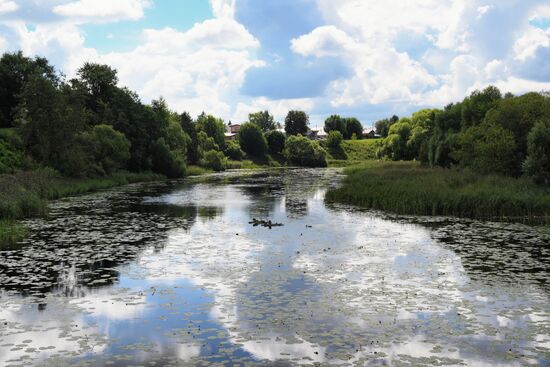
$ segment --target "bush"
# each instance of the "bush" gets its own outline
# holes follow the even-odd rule
[[[263,156],[267,151],[267,142],[262,132],[261,128],[257,125],[253,123],[244,123],[240,128],[237,136],[240,145],[243,151],[251,155],[256,156]]]
[[[111,125],[97,125],[93,127],[92,132],[84,134],[84,141],[90,146],[95,162],[98,164],[105,174],[111,174],[118,169],[124,166],[124,164],[130,159],[130,144],[122,132],[116,131]]]
[[[523,169],[526,174],[534,178],[537,183],[546,185],[550,185],[550,120],[537,122],[528,135],[528,139],[527,157],[523,165]]]
[[[282,153],[285,147],[286,138],[284,133],[274,130],[265,134],[266,139],[268,144],[269,151],[274,154],[278,154]]]
[[[328,147],[333,149],[337,149],[341,148],[341,144],[343,140],[343,135],[339,132],[341,131],[333,130],[328,133],[327,143]]]
[[[163,138],[160,138],[152,144],[152,157],[153,171],[164,175],[170,178],[179,178],[185,176],[186,168],[184,157],[177,156],[174,152],[170,151],[169,147],[166,143]]]
[[[344,119],[346,129],[344,135],[345,139],[353,139],[354,134],[355,135],[355,139],[361,139],[362,137],[363,131],[363,127],[359,120],[356,120],[358,119],[351,117],[353,118],[348,118]]]
[[[217,172],[222,171],[226,169],[227,160],[223,153],[219,151],[213,150],[205,152],[202,164],[204,167],[212,169]]]
[[[287,139],[286,146],[286,155],[288,160],[294,164],[301,166],[312,167],[327,167],[327,152],[316,142],[302,136],[292,136]]]
[[[227,157],[233,160],[241,161],[244,157],[244,153],[239,144],[237,141],[231,141],[227,143],[224,153]]]
[[[491,173],[496,173],[506,175],[514,172],[516,144],[513,133],[509,130],[497,125],[484,124],[471,127],[460,133],[459,138],[460,148],[454,152],[462,167],[469,167],[480,173],[486,174]]]

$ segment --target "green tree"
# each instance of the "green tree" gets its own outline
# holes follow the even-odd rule
[[[460,133],[458,140],[458,149],[452,153],[458,161],[462,167],[469,167],[477,172],[485,174],[494,173],[508,175],[515,164],[515,157],[516,143],[512,132],[497,125],[492,125],[485,123],[484,124],[473,126]]]
[[[34,75],[26,82],[20,97],[21,101],[18,107],[18,122],[25,147],[31,156],[39,162],[57,169],[61,172],[68,175],[80,175],[85,164],[77,160],[81,155],[80,147],[77,141],[80,132],[84,130],[86,123],[86,117],[83,106],[69,104],[66,95],[61,92],[51,80],[38,75]]]
[[[339,131],[343,137],[347,134],[346,120],[340,116],[338,115],[330,115],[325,121],[324,126],[324,130],[327,134],[331,132],[332,131]]]
[[[193,164],[197,164],[200,159],[197,132],[195,125],[189,113],[185,112],[180,115],[180,122],[181,126],[185,133],[189,136],[190,140],[188,145],[187,154],[187,159],[189,163]]]
[[[208,136],[204,131],[199,131],[197,135],[198,142],[199,148],[199,156],[202,157],[205,152],[210,150],[214,150],[219,151],[220,147],[218,146],[213,138]]]
[[[537,122],[528,135],[528,142],[527,157],[523,165],[524,172],[529,176],[533,177],[537,183],[549,186],[550,184],[550,119]]]
[[[463,128],[467,128],[471,126],[481,124],[487,112],[491,109],[496,106],[497,102],[503,98],[498,88],[490,86],[481,91],[475,91],[462,102],[461,119],[461,125]]]
[[[237,141],[232,140],[227,143],[225,148],[224,153],[227,157],[233,160],[241,161],[244,157],[244,153],[239,144]]]
[[[328,133],[327,142],[327,146],[330,148],[335,149],[339,149],[341,148],[341,144],[343,140],[343,135],[339,132],[341,131],[333,130]]]
[[[242,150],[251,155],[256,156],[262,156],[266,153],[268,148],[266,139],[263,134],[261,128],[257,125],[253,123],[249,122],[242,125],[241,126],[237,135],[238,140]]]
[[[5,127],[14,127],[16,108],[20,102],[20,96],[26,83],[33,76],[45,78],[55,86],[59,85],[59,78],[54,69],[45,58],[37,57],[33,59],[23,56],[23,53],[20,51],[16,53],[4,53],[0,59],[0,128]]]
[[[82,86],[89,96],[89,107],[96,112],[100,104],[107,103],[112,99],[118,84],[118,80],[117,71],[109,66],[87,62],[77,71],[77,75]]]
[[[266,139],[268,144],[269,151],[274,154],[281,154],[283,151],[285,147],[286,138],[284,133],[281,132],[276,130],[272,130],[265,134]]]
[[[411,153],[407,144],[412,128],[411,120],[407,118],[403,118],[390,126],[388,137],[384,139],[383,144],[385,155],[389,156],[393,160],[406,160],[411,159]]]
[[[153,143],[151,148],[152,152],[152,168],[154,172],[162,174],[170,178],[179,178],[184,176],[186,171],[185,160],[173,153],[170,148],[163,138],[159,138]]]
[[[285,132],[289,135],[304,135],[308,133],[309,117],[305,112],[301,111],[297,111],[293,110],[288,113],[285,119]]]
[[[499,125],[513,133],[516,144],[515,163],[512,169],[512,174],[517,175],[522,172],[522,163],[526,159],[528,147],[528,134],[537,122],[543,120],[550,119],[550,95],[542,93],[528,93],[521,96],[501,100],[494,108],[487,112],[485,118],[485,122],[490,125]]]
[[[84,140],[91,149],[95,163],[100,167],[100,171],[104,174],[111,174],[124,166],[130,157],[130,143],[122,133],[117,131],[110,125],[95,125],[89,133],[84,133]]]
[[[305,137],[297,135],[299,136],[291,136],[287,139],[286,146],[286,154],[287,158],[290,162],[299,166],[312,167],[326,167],[328,163],[326,159],[327,155],[326,151],[315,141],[313,141]]]
[[[353,117],[349,118],[345,118],[344,120],[346,128],[345,133],[343,135],[345,139],[350,139],[355,135],[357,139],[361,139],[362,137],[363,131],[363,127],[359,120],[356,118]]]
[[[384,138],[388,136],[391,125],[399,121],[399,117],[395,115],[394,114],[391,118],[387,119],[380,120],[375,122],[375,130],[377,134]]]
[[[267,132],[276,129],[276,124],[272,115],[267,111],[261,111],[254,113],[249,114],[249,118],[248,121],[255,124],[260,127],[263,132]]]
[[[225,146],[225,133],[226,129],[223,120],[217,118],[211,115],[207,115],[203,113],[197,119],[196,125],[197,131],[206,133],[206,135],[214,139],[214,141],[218,146],[218,147],[223,149]]]
[[[202,165],[215,171],[224,171],[226,168],[227,160],[223,153],[219,151],[213,150],[208,150],[204,155]]]

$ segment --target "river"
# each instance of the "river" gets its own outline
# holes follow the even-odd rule
[[[454,366],[550,366],[550,232],[536,227],[448,218],[397,216],[324,202],[324,193],[342,180],[340,171],[332,169],[257,172],[231,172],[171,182],[139,184],[53,202],[48,218],[29,220],[30,235],[20,248],[0,252],[0,365],[95,366],[263,365]],[[249,223],[254,217],[283,225],[268,227]]]

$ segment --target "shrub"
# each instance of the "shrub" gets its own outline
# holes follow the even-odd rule
[[[262,156],[266,154],[267,148],[267,142],[262,132],[261,128],[257,125],[249,122],[242,125],[241,126],[237,135],[239,143],[243,151],[251,155],[256,156]]]
[[[537,122],[528,135],[528,139],[527,157],[523,165],[523,169],[526,174],[534,178],[537,183],[546,185],[550,185],[550,120]]]
[[[285,147],[286,138],[284,133],[274,130],[265,134],[265,135],[268,145],[269,150],[271,153],[278,154],[282,153]]]
[[[343,137],[340,131],[335,130],[328,132],[327,144],[329,148],[336,149],[340,148],[343,140]]]
[[[204,167],[212,169],[217,172],[225,170],[227,162],[226,158],[222,152],[214,150],[210,150],[205,153],[202,164]]]
[[[101,168],[105,174],[110,174],[122,167],[130,159],[130,144],[122,132],[116,131],[111,125],[95,125],[90,133],[84,133],[84,141],[90,146],[95,161]]]
[[[231,141],[229,142],[228,142],[224,151],[224,154],[229,158],[233,160],[241,161],[244,157],[244,153],[239,144],[237,141]]]
[[[164,175],[170,178],[179,178],[185,175],[186,167],[184,157],[177,156],[174,152],[170,151],[169,147],[166,143],[163,138],[160,138],[152,144],[152,157],[153,171]]]
[[[327,154],[326,151],[316,142],[302,136],[292,136],[287,139],[286,148],[286,153],[287,159],[294,164],[301,166],[312,167],[327,167],[327,162],[326,158]]]

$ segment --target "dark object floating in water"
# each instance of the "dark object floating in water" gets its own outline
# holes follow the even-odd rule
[[[270,220],[261,220],[254,218],[251,219],[253,220],[249,222],[249,224],[253,224],[253,226],[258,226],[258,225],[269,228],[283,226],[283,224],[281,223],[275,223]]]

